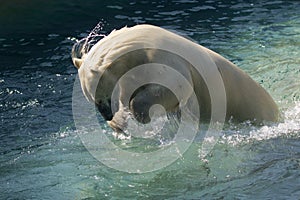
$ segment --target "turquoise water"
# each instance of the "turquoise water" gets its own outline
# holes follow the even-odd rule
[[[4,1],[0,3],[0,126],[0,199],[299,199],[300,193],[300,20],[299,12],[300,6],[299,1],[253,1],[249,3],[242,1],[203,1],[185,0],[152,2],[148,1],[110,1],[106,3],[92,0],[83,3],[78,0],[73,2],[59,1],[39,2],[34,0],[30,2]],[[226,125],[220,139],[206,159],[199,159],[199,151],[202,142],[196,139],[186,153],[171,165],[158,171],[142,174],[130,174],[109,168],[92,157],[82,144],[75,127],[72,112],[72,92],[77,71],[71,64],[70,52],[75,38],[80,39],[86,36],[99,21],[103,22],[101,33],[107,34],[115,28],[143,23],[150,23],[178,32],[219,53],[235,63],[248,73],[272,95],[281,110],[281,121],[267,126],[257,127],[247,123]],[[131,148],[132,142],[125,139],[114,141],[124,148]],[[100,124],[107,129],[108,135],[113,134],[100,117]]]

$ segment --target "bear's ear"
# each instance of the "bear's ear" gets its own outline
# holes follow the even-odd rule
[[[82,60],[83,59],[73,58],[73,63],[78,70],[82,64]]]

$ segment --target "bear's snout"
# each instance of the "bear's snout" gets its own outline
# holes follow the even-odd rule
[[[99,102],[94,105],[96,106],[98,110],[106,121],[108,121],[112,120],[113,116],[110,105],[110,101],[108,102],[106,103],[108,104],[101,102]]]

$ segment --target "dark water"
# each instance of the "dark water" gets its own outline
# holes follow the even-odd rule
[[[299,199],[300,193],[300,40],[300,1],[294,1],[219,1],[210,0],[204,1],[185,0],[169,1],[107,1],[106,3],[93,0],[87,1],[27,1],[5,0],[0,2],[0,143],[0,199],[165,199]],[[145,174],[129,174],[111,169],[97,161],[86,151],[77,134],[72,115],[72,96],[73,86],[77,72],[71,63],[70,52],[75,38],[80,39],[86,36],[100,20],[102,24],[102,34],[108,34],[112,29],[144,23],[153,24],[176,31],[219,53],[235,63],[246,71],[272,95],[279,106],[282,114],[281,122],[269,126],[257,127],[246,124],[236,125],[232,124],[224,130],[224,134],[205,161],[199,159],[199,149],[201,145],[195,141],[187,153],[172,165],[159,171]]]

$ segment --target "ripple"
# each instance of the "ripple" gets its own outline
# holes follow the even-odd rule
[[[215,10],[216,8],[212,6],[198,6],[194,7],[188,10],[194,12],[198,12],[202,10]]]
[[[115,9],[120,10],[124,9],[123,8],[122,6],[112,5],[108,5],[107,8]]]

